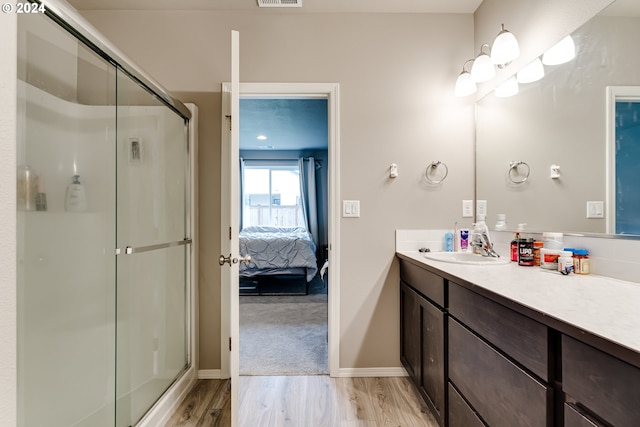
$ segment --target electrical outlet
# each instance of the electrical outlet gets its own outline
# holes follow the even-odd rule
[[[472,218],[473,216],[473,200],[462,200],[462,217],[465,218]]]
[[[477,200],[476,203],[476,214],[479,215],[484,215],[486,219],[487,211],[487,200]]]

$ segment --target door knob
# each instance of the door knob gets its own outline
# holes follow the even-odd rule
[[[221,266],[228,262],[229,266],[233,265],[231,264],[236,264],[240,262],[247,264],[251,263],[251,256],[247,255],[243,257],[237,258],[233,257],[232,259],[231,254],[227,257],[223,256],[225,255],[220,255],[219,259],[219,263]]]
[[[243,263],[248,264],[251,262],[251,256],[248,254],[243,257],[238,258],[234,258],[233,262],[235,263],[239,262]]]
[[[232,263],[234,264],[238,262],[237,258],[231,258],[231,254],[227,257],[223,256],[225,255],[220,255],[219,259],[219,263],[221,266],[227,263],[228,263],[230,267]]]

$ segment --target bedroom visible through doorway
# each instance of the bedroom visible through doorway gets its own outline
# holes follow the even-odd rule
[[[240,265],[240,297],[239,318],[240,322],[239,365],[240,375],[303,375],[328,374],[328,235],[329,216],[328,181],[329,162],[328,147],[328,97],[264,97],[240,96],[240,253],[251,255],[251,263]]]

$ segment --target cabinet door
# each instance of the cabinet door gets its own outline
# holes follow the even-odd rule
[[[601,427],[601,425],[596,423],[588,418],[583,414],[575,407],[565,403],[564,406],[564,427]]]
[[[563,379],[562,383],[565,393],[590,410],[600,418],[617,427],[637,427],[640,423],[640,393],[638,393],[640,381],[640,369],[570,337],[562,335],[562,367]]]
[[[513,363],[453,319],[449,317],[448,335],[449,341],[449,379],[487,424],[493,427],[543,427],[551,425],[551,391],[549,387],[541,383]]]
[[[404,283],[401,283],[400,307],[401,319],[401,360],[409,376],[419,388],[420,368],[420,312],[419,295]]]
[[[448,417],[448,427],[485,427],[485,424],[479,419],[477,415],[468,405],[451,384],[449,382],[448,389],[449,398]]]
[[[444,339],[444,324],[445,320],[444,313],[434,305],[421,298],[419,300],[421,315],[421,327],[422,347],[421,366],[420,389],[426,399],[440,425],[444,425],[445,403],[445,362]]]

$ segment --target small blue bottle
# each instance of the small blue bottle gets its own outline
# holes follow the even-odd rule
[[[448,231],[445,235],[445,252],[453,252],[454,246],[454,237],[453,233],[449,232]]]

